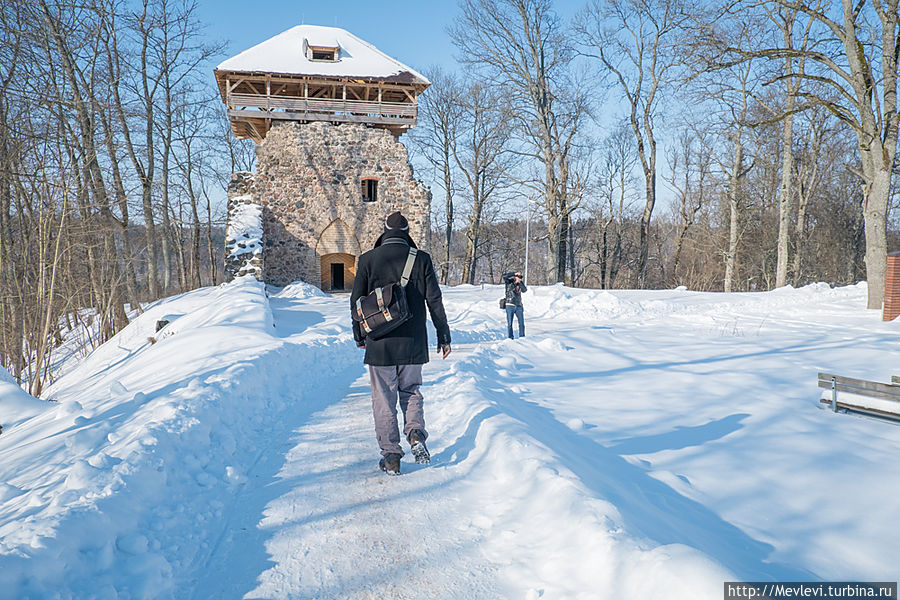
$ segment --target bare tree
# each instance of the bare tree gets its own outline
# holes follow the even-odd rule
[[[678,281],[678,268],[688,230],[695,225],[698,215],[708,202],[709,188],[712,183],[711,160],[709,143],[697,141],[700,134],[686,129],[681,132],[678,138],[678,144],[669,151],[668,159],[671,175],[668,181],[676,192],[678,204],[678,233],[672,271],[673,277]]]
[[[477,67],[504,93],[513,109],[510,114],[511,123],[523,144],[518,152],[523,159],[537,162],[539,174],[532,178],[519,178],[521,184],[535,189],[542,198],[547,215],[550,269],[557,281],[565,281],[568,263],[567,252],[571,214],[578,206],[582,182],[573,171],[572,153],[575,149],[576,136],[588,110],[583,93],[570,79],[571,51],[567,33],[553,9],[551,0],[462,0],[461,15],[450,31],[463,63]]]
[[[816,107],[806,111],[801,115],[801,130],[797,145],[796,155],[797,159],[794,164],[798,200],[795,220],[794,247],[791,269],[794,285],[801,285],[804,281],[805,270],[809,267],[804,262],[804,258],[807,253],[808,223],[808,210],[814,198],[822,193],[830,174],[836,169],[842,169],[840,162],[846,155],[845,142],[836,127],[835,121],[824,107]]]
[[[637,143],[637,151],[644,177],[645,189],[645,203],[640,223],[640,247],[635,283],[639,288],[646,284],[649,247],[650,220],[657,200],[657,144],[655,122],[660,113],[660,98],[665,88],[676,81],[678,68],[682,63],[679,51],[682,28],[688,23],[689,15],[683,0],[605,0],[592,2],[578,18],[579,23],[576,27],[581,39],[584,54],[598,59],[620,89],[627,103],[628,119]]]
[[[129,218],[133,192],[153,209],[159,199],[158,177],[147,176],[146,164],[166,152],[161,142],[169,124],[178,126],[193,117],[197,137],[212,134],[222,119],[208,110],[187,111],[210,103],[211,87],[192,92],[186,82],[194,82],[202,49],[190,45],[190,3],[175,4],[175,0],[148,0],[141,5],[148,14],[167,4],[173,17],[169,22],[170,60],[159,61],[141,56],[160,35],[158,26],[141,29],[141,18],[127,13],[131,6],[117,0],[64,0],[3,3],[0,7],[0,286],[0,362],[38,394],[52,378],[52,351],[63,339],[62,328],[83,327],[87,348],[104,342],[128,323],[125,301],[135,307],[146,297],[135,266],[142,249],[131,243],[140,230]],[[214,155],[216,144],[205,162],[198,159],[195,144],[186,147],[174,136],[168,150],[174,163],[187,169],[166,168],[170,188],[181,190],[193,202],[208,190],[191,190],[187,182],[214,180],[225,154]],[[170,234],[183,280],[199,266],[199,210],[186,217],[186,203],[176,202]],[[163,63],[170,75],[172,119],[159,111],[144,111],[145,86],[157,85]],[[145,132],[143,125],[151,130],[151,142],[136,142]],[[153,62],[153,72],[140,71]],[[201,283],[195,275],[190,285]]]
[[[461,83],[456,76],[447,73],[438,68],[432,68],[427,74],[432,84],[426,93],[419,99],[419,125],[411,134],[413,142],[432,167],[440,174],[438,181],[444,191],[444,255],[441,261],[440,283],[448,284],[451,256],[452,239],[455,217],[453,163],[453,147],[460,117],[460,100],[459,96]]]
[[[800,13],[812,21],[811,37],[819,41],[818,47],[806,49],[782,46],[753,50],[731,49],[744,56],[759,56],[780,61],[790,57],[807,60],[807,72],[793,74],[805,81],[815,82],[830,88],[826,95],[810,91],[801,91],[797,94],[809,105],[823,106],[855,132],[859,149],[860,167],[857,172],[862,181],[866,275],[868,286],[867,308],[880,309],[883,302],[887,251],[887,217],[900,120],[897,110],[898,34],[900,19],[897,0],[841,0],[839,4],[820,0],[813,2],[794,0],[765,0],[765,4]]]
[[[602,204],[597,217],[600,229],[598,255],[601,288],[612,289],[624,257],[624,245],[626,202],[631,182],[631,173],[638,160],[633,135],[627,125],[615,129],[602,144],[599,170],[598,193]]]
[[[476,81],[464,86],[459,99],[459,114],[458,135],[452,139],[451,153],[466,185],[472,203],[466,235],[466,247],[463,265],[462,282],[470,284],[475,283],[475,267],[479,257],[485,211],[491,201],[496,200],[497,193],[504,183],[504,173],[508,171],[508,160],[504,160],[510,136],[508,125],[508,113],[503,107],[503,97],[484,83]]]
[[[776,287],[782,287],[787,283],[789,259],[789,242],[792,212],[794,159],[793,147],[794,129],[794,114],[798,110],[797,99],[805,70],[806,57],[803,53],[809,49],[812,20],[808,18],[800,32],[799,46],[795,33],[798,23],[798,10],[794,7],[787,7],[776,5],[763,6],[770,21],[779,29],[785,48],[792,49],[796,46],[801,52],[800,56],[785,55],[782,76],[785,87],[784,105],[782,111],[777,111],[782,117],[782,150],[781,183],[778,202],[779,212],[775,282]]]
[[[172,219],[176,210],[181,211],[181,206],[172,206],[170,195],[170,162],[173,158],[176,130],[182,129],[181,119],[190,118],[193,103],[211,104],[217,100],[210,95],[198,97],[191,80],[199,66],[221,50],[222,46],[203,42],[201,26],[196,17],[197,5],[194,0],[157,0],[155,12],[156,31],[152,37],[150,49],[161,79],[161,87],[159,112],[161,117],[155,124],[161,141],[160,158],[161,189],[160,194],[160,211],[163,221],[162,245],[164,268],[163,290],[169,290],[172,266],[168,248],[170,239],[180,259],[179,277],[182,288],[187,289],[187,274],[190,269],[186,268],[180,234],[186,219],[177,215],[177,227],[173,227]],[[190,204],[190,217],[192,260],[196,266],[199,258],[199,214],[196,208],[197,195],[191,195],[193,185],[188,182],[187,188]]]

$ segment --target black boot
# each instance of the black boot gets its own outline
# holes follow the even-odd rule
[[[383,471],[390,475],[400,475],[400,466],[401,454],[393,454],[388,454],[382,458],[379,463],[379,468]]]
[[[409,433],[408,440],[411,447],[411,451],[415,458],[415,462],[418,464],[430,464],[430,455],[425,444],[425,436],[423,432],[419,430],[414,430]]]

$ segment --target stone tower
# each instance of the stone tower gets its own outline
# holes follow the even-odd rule
[[[249,272],[276,286],[302,279],[327,291],[348,290],[352,285],[358,255],[372,247],[388,214],[399,209],[409,218],[411,237],[424,244],[428,235],[430,192],[415,178],[399,136],[417,123],[417,96],[431,84],[424,77],[342,29],[306,25],[294,27],[220,64],[214,72],[235,136],[256,141],[257,173],[234,173],[229,190],[229,234],[226,249],[226,272],[229,278]],[[254,268],[248,269],[238,229],[232,222],[247,204],[260,206],[262,230],[261,251],[253,254]]]

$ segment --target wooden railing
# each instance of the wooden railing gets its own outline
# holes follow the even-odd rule
[[[415,124],[417,116],[417,105],[406,103],[371,102],[352,100],[316,99],[293,97],[244,94],[230,94],[228,105],[230,113],[237,115],[262,117],[279,119],[290,118],[329,119],[358,121],[370,118],[380,122],[389,119],[394,122]],[[260,114],[255,110],[251,116],[246,109],[260,109],[268,114]],[[288,116],[282,113],[293,113]]]
[[[836,412],[841,411],[855,412],[900,420],[900,376],[891,376],[891,384],[886,384],[819,372],[818,377],[818,387],[832,390],[829,398],[821,398],[820,402],[831,406],[832,410]],[[838,392],[847,392],[860,397],[872,398],[882,401],[875,406],[861,398],[839,401]]]

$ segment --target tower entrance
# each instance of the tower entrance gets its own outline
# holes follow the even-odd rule
[[[359,243],[352,231],[342,220],[336,218],[323,232],[318,241],[316,252],[320,258],[320,267],[321,289],[325,291],[345,291],[351,289],[355,277],[356,259],[360,251]]]
[[[333,253],[322,256],[321,261],[321,271],[322,275],[321,288],[325,291],[331,291],[335,292],[348,291],[352,288],[353,281],[355,277],[355,256],[344,253]]]

